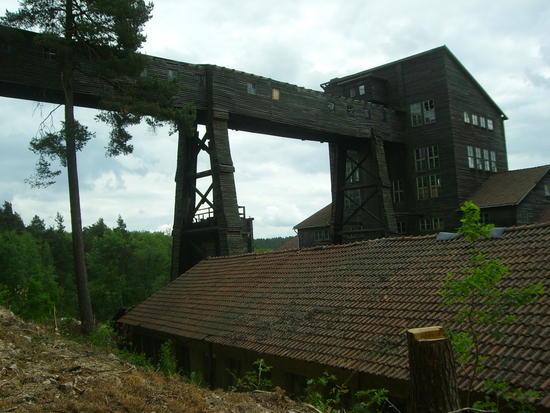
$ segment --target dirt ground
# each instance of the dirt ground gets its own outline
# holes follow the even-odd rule
[[[313,407],[288,399],[281,390],[272,393],[266,392],[238,393],[207,390],[187,383],[183,377],[167,377],[162,374],[141,369],[121,360],[105,349],[79,343],[59,335],[51,328],[37,324],[25,323],[8,310],[0,307],[0,412],[69,412],[73,413],[104,412],[192,412],[312,413],[317,411]]]

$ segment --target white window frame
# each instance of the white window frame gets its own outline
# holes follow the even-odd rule
[[[444,223],[444,219],[440,217],[436,218],[432,218],[432,230],[442,230],[445,228]]]
[[[480,123],[480,127],[485,128],[486,128],[486,118],[484,117],[480,117],[479,119]]]
[[[419,227],[420,231],[431,231],[432,229],[432,220],[430,219],[420,219],[419,222]]]
[[[464,112],[464,122],[467,123],[471,123],[470,117],[468,112]]]
[[[490,161],[489,150],[485,149],[483,149],[484,166],[484,170],[487,171],[491,171]]]
[[[431,198],[436,198],[441,197],[442,188],[441,185],[441,178],[439,174],[435,174],[433,175],[429,175],[430,195]]]
[[[416,178],[417,188],[417,199],[420,200],[424,200],[429,198],[430,191],[429,186],[429,180],[428,176],[421,176]]]
[[[483,170],[483,166],[482,149],[478,147],[475,147],[476,163],[476,169],[481,170]]]
[[[472,124],[476,126],[480,125],[479,124],[479,120],[478,115],[474,114],[472,114]]]
[[[425,124],[434,123],[435,121],[435,108],[434,101],[435,100],[431,99],[423,102],[424,122]]]
[[[492,131],[493,129],[494,131],[494,125],[493,120],[489,119],[487,119],[487,129]]]
[[[256,85],[255,83],[247,82],[247,93],[249,94],[256,95],[257,93]]]
[[[490,151],[491,167],[491,171],[496,173],[497,171],[498,173],[497,165],[497,161],[496,152],[494,151]]]
[[[437,144],[432,146],[428,146],[426,149],[428,168],[429,169],[436,169],[440,167],[439,158],[438,148]]]
[[[411,123],[413,127],[423,125],[423,120],[422,105],[419,101],[419,103],[415,103],[410,105]]]
[[[415,149],[414,153],[415,155],[415,170],[418,171],[424,171],[428,169],[428,165],[426,153],[426,148],[422,147],[424,148],[419,148]]]
[[[168,69],[167,72],[167,79],[170,81],[178,77],[178,71],[173,69]]]
[[[475,164],[474,147],[472,146],[467,146],[468,164],[470,169],[475,169]]]
[[[365,95],[365,85],[360,85],[359,88],[359,95]]]
[[[396,180],[392,181],[392,186],[393,202],[395,203],[404,201],[404,195],[403,180]]]

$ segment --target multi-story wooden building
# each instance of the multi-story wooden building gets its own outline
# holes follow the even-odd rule
[[[447,47],[442,46],[429,51],[342,78],[336,78],[322,85],[326,93],[380,105],[402,116],[403,139],[383,139],[383,147],[374,152],[367,146],[348,146],[342,154],[342,145],[331,145],[331,169],[333,182],[339,180],[338,173],[344,169],[342,160],[345,155],[344,196],[333,192],[332,216],[333,228],[326,224],[322,210],[315,216],[323,215],[321,222],[316,223],[309,219],[297,225],[295,229],[302,230],[301,246],[331,242],[334,238],[326,234],[326,230],[340,233],[335,242],[346,242],[388,235],[382,231],[383,223],[371,212],[384,203],[383,198],[392,197],[385,205],[390,233],[414,235],[442,231],[454,231],[460,224],[460,206],[494,174],[508,170],[504,126],[505,114]],[[372,197],[370,190],[378,179],[386,190],[382,197]],[[354,113],[349,115],[369,117],[373,114],[366,108],[363,113]],[[372,159],[376,160],[378,174],[372,173]],[[338,223],[339,213],[344,219]]]

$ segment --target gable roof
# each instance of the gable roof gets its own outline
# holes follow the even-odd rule
[[[499,173],[494,175],[487,181],[471,196],[470,200],[480,208],[497,207],[501,206],[518,205],[529,193],[535,186],[550,170],[550,165],[536,167]]]
[[[439,291],[447,273],[460,272],[472,256],[471,245],[464,238],[437,242],[435,234],[421,237],[385,238],[358,243],[216,258],[204,260],[121,318],[121,323],[171,335],[236,347],[260,353],[281,356],[403,380],[408,379],[408,358],[405,329],[437,325],[450,325],[454,312],[447,306],[441,306]],[[508,382],[515,386],[541,391],[542,405],[550,408],[550,301],[545,297],[512,312],[519,318],[503,330],[504,337],[497,341],[482,331],[488,363],[487,368],[480,373],[480,382],[489,379]],[[504,287],[518,287],[541,282],[547,290],[550,283],[550,223],[507,229],[501,238],[479,240],[475,245],[476,249],[500,260],[511,269],[503,282]],[[467,383],[461,378],[460,385],[464,389]]]
[[[504,120],[509,119],[491,97],[479,83],[451,51],[446,45],[444,45],[432,49],[388,63],[350,75],[339,78],[334,78],[327,82],[320,85],[324,89],[330,84],[344,84],[350,82],[369,76],[373,75],[373,73],[383,68],[389,67],[403,62],[410,61],[423,56],[436,53],[444,53],[454,61],[470,80],[501,114]]]
[[[301,229],[319,227],[330,226],[331,218],[331,210],[332,204],[329,204],[292,228],[295,229]]]

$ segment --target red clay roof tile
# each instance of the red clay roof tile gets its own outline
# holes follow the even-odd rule
[[[441,305],[440,289],[447,273],[461,273],[471,255],[472,244],[461,239],[437,242],[434,235],[420,237],[388,238],[346,245],[206,259],[125,315],[119,322],[167,334],[205,340],[264,353],[357,370],[372,374],[402,379],[408,378],[408,360],[405,329],[433,325],[452,325],[453,308]],[[490,357],[481,377],[513,382],[518,386],[526,388],[534,382],[546,407],[550,407],[550,389],[548,382],[550,351],[550,302],[546,296],[513,312],[518,320],[504,329],[505,337],[495,340],[484,331],[485,351]],[[550,284],[550,223],[506,229],[501,239],[485,239],[475,243],[476,250],[490,255],[510,267],[510,273],[504,280],[505,286],[518,287],[542,281],[548,291]],[[468,384],[462,376],[459,381],[462,388]]]

